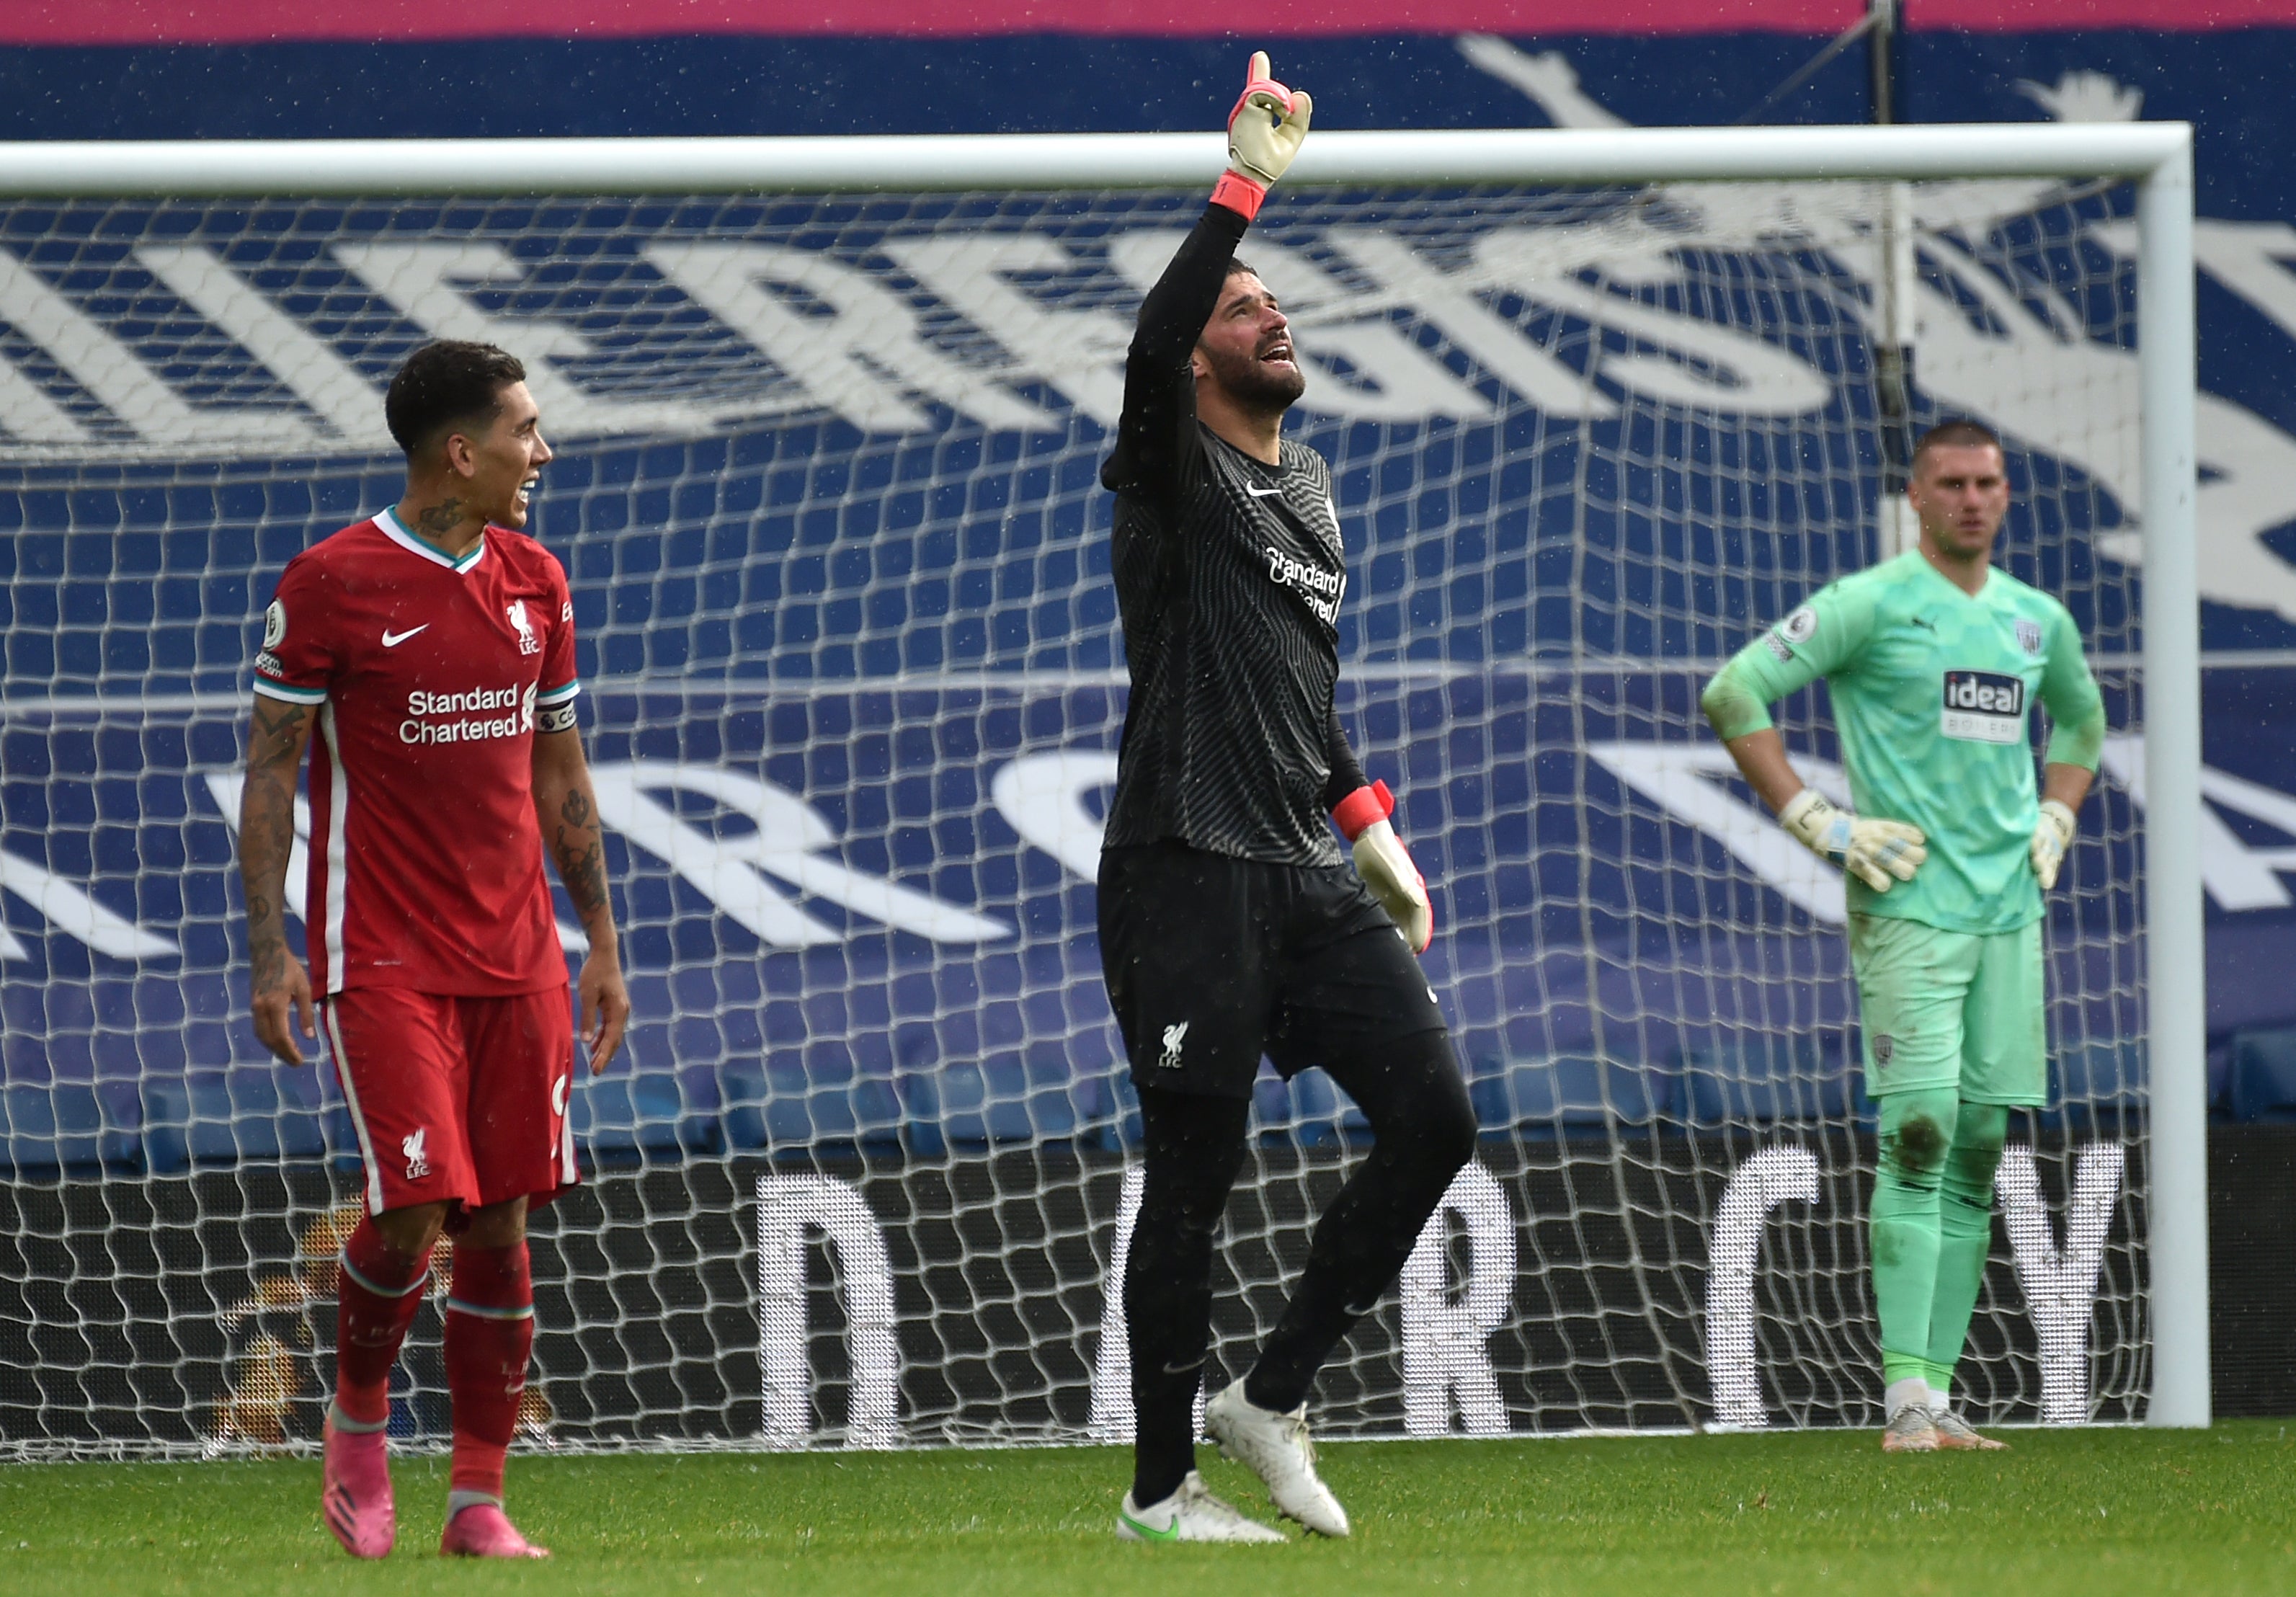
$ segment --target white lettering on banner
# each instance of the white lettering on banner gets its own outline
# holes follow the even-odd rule
[[[0,888],[36,909],[53,930],[72,938],[95,952],[124,961],[173,957],[180,952],[174,942],[141,928],[102,905],[84,889],[53,872],[10,852],[0,850]],[[0,927],[0,959],[29,960],[30,953],[14,936]]]
[[[2270,847],[2249,843],[2217,813],[2218,806],[2296,839],[2296,797],[2204,765],[2199,775],[2203,799],[2199,817],[2201,870],[2204,890],[2223,909],[2234,912],[2289,907],[2296,900],[2278,873],[2296,872],[2296,846]],[[2145,804],[2144,740],[2134,734],[2107,737],[2100,758],[2103,771],[2128,791],[2140,809]]]
[[[818,1233],[834,1251],[847,1321],[850,1374],[846,1445],[861,1449],[898,1445],[898,1355],[890,1265],[883,1231],[862,1195],[850,1186],[824,1175],[761,1175],[756,1184],[763,1437],[775,1446],[807,1445],[812,1429],[806,1256],[809,1237]]]
[[[436,337],[496,344],[521,356],[526,364],[528,387],[552,430],[573,435],[664,431],[690,434],[708,430],[714,418],[701,407],[676,401],[617,399],[592,392],[548,363],[552,359],[583,359],[594,354],[589,340],[571,326],[541,317],[496,315],[481,308],[465,290],[522,284],[529,274],[502,247],[493,243],[344,243],[332,246],[335,256],[411,320]]]
[[[1070,871],[1086,881],[1096,880],[1105,824],[1086,807],[1086,795],[1114,785],[1119,762],[1117,754],[1097,749],[1063,749],[1017,758],[1000,768],[990,783],[991,801],[1002,817],[1024,841],[1056,858]]]
[[[1939,278],[1919,277],[1918,359],[1921,387],[1957,412],[1984,417],[2024,445],[2079,468],[2104,485],[2123,507],[2141,504],[2138,363],[2134,350],[2089,340],[2070,311],[2047,318],[1942,234],[1928,237]],[[2289,485],[2296,482],[2296,439],[2245,407],[2203,390],[2194,394],[2199,479],[2195,499],[2200,596],[2245,610],[2266,609],[2296,620],[2296,569],[2272,552],[2263,536],[2296,515]],[[2125,525],[2094,536],[2098,553],[2127,565],[2142,562],[2142,532]],[[2135,230],[2107,223],[2088,230],[2099,242],[2134,252]],[[1947,281],[1983,307],[1974,315],[1951,296]]]
[[[299,920],[307,920],[308,847],[312,827],[311,813],[307,798],[299,793],[293,801],[293,840],[291,845],[284,884],[284,894],[288,908]],[[203,780],[226,824],[236,840],[242,804],[243,773],[238,769],[205,772]],[[577,954],[588,953],[587,936],[578,928],[561,919],[554,924],[562,950]]]
[[[645,252],[648,262],[764,353],[786,376],[805,387],[816,399],[865,431],[923,431],[931,420],[905,397],[903,388],[928,396],[994,429],[1062,431],[1061,421],[931,348],[919,336],[915,315],[899,297],[856,269],[818,251],[790,247],[710,242],[653,244]],[[785,297],[792,289],[828,310],[826,315],[807,315]]]
[[[1818,1162],[1807,1148],[1782,1145],[1757,1151],[1733,1173],[1718,1205],[1709,1239],[1706,1317],[1707,1362],[1717,1424],[1742,1429],[1761,1429],[1767,1425],[1756,1354],[1754,1281],[1761,1240],[1771,1211],[1787,1200],[1814,1203],[1818,1196]]]
[[[884,252],[940,299],[987,332],[1015,357],[1025,375],[1038,377],[1058,388],[1076,407],[1106,428],[1115,425],[1121,412],[1124,360],[1132,331],[1128,322],[1111,312],[1050,306],[1035,299],[1007,279],[1006,273],[1057,273],[1076,268],[1076,258],[1059,242],[1040,233],[1003,233],[929,237],[886,243]]]
[[[2036,1331],[2042,1372],[2041,1418],[2044,1424],[2081,1424],[2089,1421],[2090,1364],[2089,1341],[2096,1282],[2124,1175],[2125,1150],[2118,1143],[2091,1142],[2078,1151],[2072,1192],[2066,1209],[2064,1246],[2057,1247],[2030,1146],[2011,1146],[2003,1154],[1997,1181],[2019,1279]]]
[[[830,824],[802,798],[747,774],[676,761],[603,762],[591,768],[601,818],[638,848],[661,860],[730,917],[774,947],[800,947],[841,941],[843,934],[801,910],[766,879],[769,876],[803,892],[894,928],[944,943],[976,943],[1013,938],[1014,927],[850,867],[821,853],[838,842]],[[718,834],[693,826],[653,795],[674,791],[714,800],[750,829],[743,833]]]
[[[1538,410],[1553,416],[1603,419],[1617,415],[1620,406],[1595,385],[1592,368],[1582,373],[1525,336],[1521,329],[1488,307],[1475,294],[1472,284],[1454,277],[1390,234],[1365,229],[1333,229],[1325,238],[1367,274],[1441,332],[1447,340]]]
[[[1646,398],[1726,414],[1791,417],[1824,408],[1834,397],[1827,378],[1790,350],[1747,332],[1554,274],[1551,247],[1538,229],[1496,229],[1478,242],[1474,256],[1478,270],[1529,299],[1626,336],[1635,344],[1651,347],[1606,351],[1600,355],[1595,373]]]
[[[123,344],[48,283],[36,269],[12,252],[0,249],[0,318],[38,343],[71,378],[151,446],[186,449],[260,446],[275,455],[309,446],[314,436],[292,413],[255,407],[224,410],[193,407]],[[15,373],[15,382],[0,385],[0,415],[23,440],[90,441],[75,422],[66,431],[56,425],[62,414],[51,402],[35,402],[29,380]]]
[[[1506,1435],[1510,1425],[1487,1342],[1505,1318],[1511,1306],[1517,1262],[1515,1219],[1505,1191],[1487,1168],[1471,1160],[1456,1175],[1421,1233],[1399,1275],[1400,1334],[1406,1429],[1415,1437],[1449,1434],[1455,1405],[1463,1431],[1472,1436]],[[1464,1222],[1467,1251],[1465,1276],[1456,1284],[1449,1281],[1451,1215]]]
[[[1765,812],[1739,798],[1721,783],[1737,774],[1729,752],[1718,744],[1663,741],[1615,741],[1589,744],[1587,753],[1621,781],[1660,805],[1676,820],[1697,828],[1718,841],[1791,902],[1822,922],[1839,926],[1847,919],[1841,874],[1796,842]],[[1797,751],[1794,763],[1806,782],[1840,806],[1851,804],[1845,773],[1836,765]]]
[[[270,372],[347,442],[378,452],[397,447],[385,426],[381,393],[326,340],[305,329],[223,263],[214,250],[203,246],[147,246],[135,250],[136,260],[177,296],[265,364]]]

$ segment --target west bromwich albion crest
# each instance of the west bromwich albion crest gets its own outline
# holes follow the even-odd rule
[[[2021,618],[2015,620],[2013,626],[2015,639],[2027,656],[2038,658],[2042,654],[2044,644],[2044,633],[2039,622]]]

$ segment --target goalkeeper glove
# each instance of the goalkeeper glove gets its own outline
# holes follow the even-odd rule
[[[1805,788],[1779,814],[1780,825],[1813,852],[1854,873],[1878,892],[1888,892],[1892,880],[1909,882],[1926,858],[1925,836],[1917,827],[1899,822],[1866,819],[1839,808],[1814,789]]]
[[[1267,189],[1286,171],[1309,129],[1312,99],[1306,92],[1294,93],[1270,77],[1270,63],[1266,52],[1255,52],[1250,58],[1247,83],[1228,120],[1228,166],[1215,188],[1211,200],[1252,220],[1264,200]]]
[[[1388,913],[1413,953],[1423,953],[1431,942],[1433,918],[1423,879],[1387,819],[1394,808],[1393,795],[1382,781],[1349,794],[1332,812],[1334,823],[1352,844],[1354,863],[1360,877]]]
[[[2039,818],[2031,840],[2030,854],[2031,866],[2044,892],[2054,889],[2064,856],[2076,834],[2076,817],[2072,809],[2059,800],[2046,800],[2040,806]]]

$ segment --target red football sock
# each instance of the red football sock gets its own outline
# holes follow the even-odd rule
[[[513,1434],[533,1340],[532,1293],[528,1244],[522,1240],[506,1248],[483,1249],[464,1241],[457,1242],[446,1315],[445,1361],[452,1406],[453,1440],[450,1492],[501,1499],[506,1452]]]
[[[339,1276],[336,1407],[342,1417],[362,1427],[379,1428],[389,1421],[389,1377],[406,1334],[422,1301],[430,1254],[408,1255],[393,1249],[369,1219],[364,1216],[344,1244]]]

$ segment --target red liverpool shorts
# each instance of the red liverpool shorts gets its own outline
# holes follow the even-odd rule
[[[570,995],[563,988],[504,996],[433,995],[397,988],[359,988],[332,995],[323,1004],[324,1023],[365,1164],[365,1202],[370,1215],[439,1200],[473,1209],[524,1196],[543,1203],[578,1180],[567,1110],[575,1060]]]

